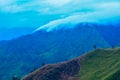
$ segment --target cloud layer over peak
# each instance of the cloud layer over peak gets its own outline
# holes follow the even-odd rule
[[[120,10],[119,12],[120,6],[120,2],[110,2],[106,3],[102,3],[102,4],[97,3],[91,6],[93,10],[94,11],[83,12],[85,11],[81,12],[82,11],[74,13],[67,17],[60,19],[55,20],[50,22],[49,23],[42,26],[37,29],[38,30],[46,30],[47,32],[51,31],[55,29],[66,28],[70,28],[74,26],[72,25],[74,25],[81,22],[96,22],[100,23],[113,22],[117,20],[120,20]],[[65,25],[63,24],[71,25],[69,26],[58,26],[61,25]]]
[[[21,24],[23,26],[27,26],[25,25],[20,23],[23,23],[23,22],[22,18],[23,20],[24,18],[24,23],[32,23],[30,22],[33,21],[38,22],[39,21],[44,24],[45,23],[49,22],[49,21],[57,19],[64,18],[68,16],[72,16],[76,14],[78,14],[84,16],[88,16],[90,19],[90,16],[93,18],[95,18],[92,16],[94,13],[95,17],[99,17],[100,17],[100,16],[101,13],[101,17],[107,17],[119,16],[120,14],[120,0],[88,0],[0,0],[0,17],[3,18],[5,17],[5,22],[10,21],[11,24],[14,22],[16,22],[16,26],[18,26],[18,23]],[[5,14],[10,15],[9,17],[4,15],[4,17],[2,17],[3,15],[1,14]],[[31,17],[33,17],[33,20],[31,20]],[[11,20],[12,17],[14,20]],[[0,20],[1,22],[3,19]],[[15,18],[18,17],[17,19]],[[95,15],[99,15],[97,16]],[[2,21],[1,23],[3,23]],[[35,24],[37,24],[36,22]]]
[[[77,21],[104,21],[118,19],[120,18],[120,0],[0,0],[0,24],[1,24],[0,28],[5,28],[22,27],[26,27],[37,28],[41,26],[43,27],[43,26],[54,23],[63,23],[63,21],[67,22],[69,21],[68,19],[70,18]],[[78,16],[79,20],[75,20],[78,19],[74,16]]]

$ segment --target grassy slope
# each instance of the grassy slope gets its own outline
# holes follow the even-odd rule
[[[81,56],[83,57],[79,57],[70,61],[64,62],[64,64],[58,63],[60,64],[51,65],[48,65],[48,67],[52,67],[51,66],[53,67],[48,69],[47,66],[44,66],[44,67],[39,69],[25,77],[23,80],[35,80],[40,79],[38,80],[43,80],[42,76],[43,78],[44,76],[45,80],[119,80],[120,80],[120,48],[115,48],[117,49],[98,49],[89,53],[86,53],[88,54]],[[61,79],[58,77],[55,76],[57,75],[62,76],[62,75],[64,71],[64,76],[68,75],[66,79],[63,78],[65,77],[61,77]],[[76,66],[75,62],[76,62],[80,65],[78,66],[80,70],[78,70],[78,68],[73,68]],[[67,74],[71,72],[75,72],[77,73],[73,75]],[[44,73],[45,73],[44,75],[40,75]],[[51,73],[51,72],[55,72],[56,73]],[[56,65],[58,66],[56,67],[55,65]],[[50,76],[50,77],[48,76],[49,74]],[[47,73],[46,71],[47,69]],[[72,65],[69,65],[70,64]]]
[[[102,50],[98,49],[93,52],[91,52],[85,55],[83,60],[81,62],[81,69],[79,73],[79,75],[78,75],[80,80],[111,80],[108,78],[113,76],[111,75],[115,75],[113,74],[120,70],[120,49],[116,49],[112,50],[111,49],[107,50]]]

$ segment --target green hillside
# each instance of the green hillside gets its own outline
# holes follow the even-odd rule
[[[113,77],[115,78],[119,76],[114,77],[116,76],[113,74],[118,74],[117,70],[118,72],[120,69],[120,49],[109,49],[105,50],[101,49],[98,49],[85,55],[83,59],[80,64],[81,64],[81,69],[79,73],[80,79],[81,80],[120,80],[120,79],[110,79]],[[120,73],[119,71],[119,75],[120,77]]]
[[[65,62],[57,64],[51,65],[47,65],[31,73],[24,78],[22,79],[25,80],[120,80],[120,48],[115,48],[117,49],[97,49],[86,54],[81,57],[79,57],[75,59]],[[58,77],[55,76],[57,75]]]

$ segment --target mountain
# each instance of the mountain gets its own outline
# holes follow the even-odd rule
[[[120,30],[120,27],[117,27],[114,29],[111,30],[109,28],[105,28],[108,27],[108,25],[98,24],[97,23],[79,23],[79,24],[74,25],[74,27],[64,28],[64,27],[72,26],[67,24],[64,24],[64,25],[57,25],[57,26],[62,26],[62,28],[59,29],[51,30],[51,31],[47,31],[43,29],[43,30],[38,30],[31,34],[24,36],[11,40],[0,42],[0,61],[2,64],[1,64],[0,69],[1,70],[1,73],[0,74],[0,80],[8,80],[11,79],[14,75],[20,76],[20,77],[34,70],[35,69],[39,67],[43,64],[56,63],[72,59],[94,49],[94,46],[96,46],[97,48],[107,48],[112,46],[116,46],[116,44],[120,43],[120,39],[118,35],[120,35],[120,34],[118,31]],[[110,32],[110,31],[116,31],[116,34],[118,34],[115,37],[110,37],[110,35],[115,33]],[[108,33],[106,29],[109,29],[110,31]],[[111,28],[114,28],[115,26],[111,26],[110,24]],[[117,43],[116,43],[116,40],[117,40]]]
[[[101,24],[103,25],[94,24],[94,25],[97,30],[101,35],[101,36],[105,37],[104,38],[110,45],[115,46],[119,46],[120,40],[119,34],[120,36],[119,31],[120,33],[120,24],[116,23],[118,24],[114,24],[110,23],[111,24]],[[109,35],[109,36],[108,37],[108,35]]]
[[[23,78],[22,80],[120,80],[120,52],[120,48],[116,48],[114,49],[97,49],[86,54],[85,54],[82,56],[69,61],[64,62],[56,64],[49,64],[42,67],[34,71],[28,75]]]

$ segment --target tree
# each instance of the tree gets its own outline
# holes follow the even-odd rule
[[[13,80],[18,80],[18,77],[17,76],[13,76],[12,79]]]
[[[13,76],[12,79],[13,80],[19,80],[17,76]]]
[[[42,62],[41,66],[44,66],[45,64],[46,63]]]
[[[93,48],[96,49],[97,47],[98,46],[94,45]]]
[[[116,47],[112,45],[112,49]]]

